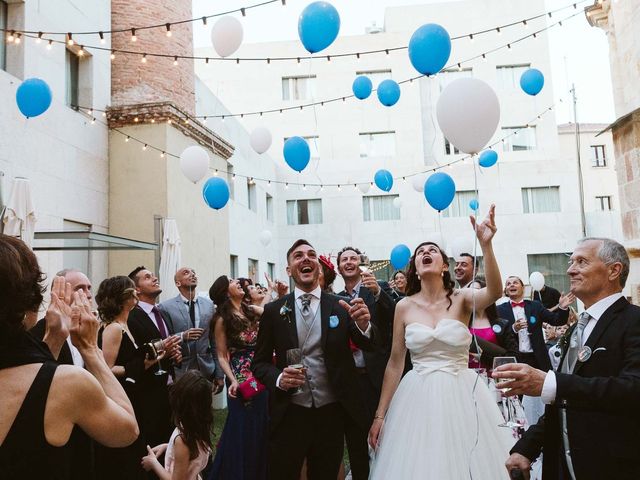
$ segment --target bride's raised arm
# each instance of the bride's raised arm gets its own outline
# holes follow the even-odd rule
[[[396,305],[393,326],[393,338],[391,354],[385,371],[381,395],[369,433],[369,444],[373,449],[377,449],[378,439],[388,407],[401,379],[404,368],[406,355],[405,332],[405,323],[404,319],[409,300],[403,299]]]
[[[483,254],[486,283],[486,287],[481,289],[461,289],[460,292],[464,295],[465,307],[470,310],[480,310],[485,308],[500,298],[502,294],[502,279],[492,246],[492,240],[497,230],[495,223],[495,205],[492,204],[486,217],[480,224],[476,223],[475,217],[471,216],[470,219]]]

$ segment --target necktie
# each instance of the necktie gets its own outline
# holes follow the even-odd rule
[[[578,357],[578,353],[582,346],[582,336],[585,328],[591,317],[585,310],[580,316],[577,324],[571,335],[569,347],[562,370],[563,373],[572,373],[577,362]]]
[[[518,302],[513,302],[512,300],[511,305],[513,307],[518,307],[525,308],[525,304],[524,301]]]
[[[195,300],[193,300],[188,302],[189,316],[191,321],[192,327],[196,328],[195,327]]]
[[[302,309],[301,307],[301,312],[306,322],[308,322],[309,317],[311,312],[310,304],[313,296],[311,294],[305,293],[307,294],[302,294],[300,297],[301,303]]]
[[[155,305],[151,310],[154,316],[159,331],[162,339],[165,339],[167,336],[167,332],[165,327],[164,322],[160,313],[160,312]]]

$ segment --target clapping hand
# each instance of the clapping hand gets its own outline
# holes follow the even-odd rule
[[[64,277],[60,276],[56,276],[53,281],[51,291],[51,300],[45,316],[46,326],[46,337],[54,336],[64,341],[69,336],[69,332],[71,321],[71,297],[72,293],[70,284],[66,282]]]
[[[150,471],[154,470],[154,467],[161,466],[157,458],[156,448],[155,446],[153,450],[148,444],[147,449],[148,454],[142,458],[141,463],[142,466],[145,471]]]
[[[570,292],[566,294],[562,293],[562,294],[559,301],[559,307],[564,310],[565,310],[574,302],[576,298],[574,294]]]
[[[476,234],[477,239],[482,246],[490,243],[497,230],[495,222],[495,205],[492,203],[486,218],[482,222],[478,224],[474,216],[470,216],[470,220]]]
[[[97,338],[99,326],[99,322],[96,316],[92,311],[91,307],[91,303],[84,292],[81,290],[73,293],[73,300],[71,310],[70,334],[73,345],[81,352],[97,349]]]

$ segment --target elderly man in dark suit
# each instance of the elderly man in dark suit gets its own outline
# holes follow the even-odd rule
[[[222,390],[224,383],[224,374],[218,362],[215,346],[212,342],[210,332],[212,319],[215,312],[215,307],[212,301],[205,297],[197,295],[198,278],[194,269],[187,267],[181,267],[174,276],[174,280],[179,292],[177,296],[159,304],[158,308],[164,317],[172,326],[174,334],[179,335],[182,341],[182,363],[175,367],[176,380],[189,369],[197,369],[214,384],[214,393],[218,393]]]
[[[378,331],[377,327],[371,323],[369,311],[363,300],[357,298],[348,303],[334,295],[323,292],[319,285],[319,261],[315,249],[305,240],[300,239],[294,243],[287,253],[287,271],[295,283],[294,291],[265,306],[260,325],[252,370],[255,376],[269,388],[271,408],[270,424],[269,471],[270,478],[281,480],[299,480],[303,462],[306,457],[309,479],[336,479],[343,454],[345,417],[353,417],[365,428],[368,420],[362,395],[357,385],[357,374],[349,343],[350,338],[360,349],[374,348]],[[287,351],[300,348],[304,368],[289,366]]]
[[[586,238],[580,242],[571,256],[568,272],[572,293],[583,302],[586,309],[562,341],[563,353],[558,371],[542,371],[523,364],[505,365],[495,370],[492,376],[511,380],[501,384],[501,388],[509,389],[508,395],[540,395],[547,405],[544,415],[537,424],[529,428],[514,447],[506,464],[508,469],[528,470],[532,461],[544,450],[543,480],[571,479],[588,480],[612,479],[627,480],[640,478],[640,463],[637,458],[640,447],[640,414],[638,408],[640,397],[640,308],[629,303],[621,294],[629,273],[629,257],[623,246],[614,240],[603,238]]]

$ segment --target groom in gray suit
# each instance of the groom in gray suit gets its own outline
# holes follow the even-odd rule
[[[198,369],[210,380],[214,383],[214,393],[220,393],[224,384],[224,374],[218,362],[215,345],[210,334],[215,307],[212,301],[205,297],[197,296],[196,290],[198,281],[195,271],[188,267],[182,267],[175,273],[174,280],[179,292],[177,296],[158,305],[163,316],[168,319],[173,326],[175,334],[180,336],[182,340],[182,364],[175,368],[176,379],[190,369]]]

